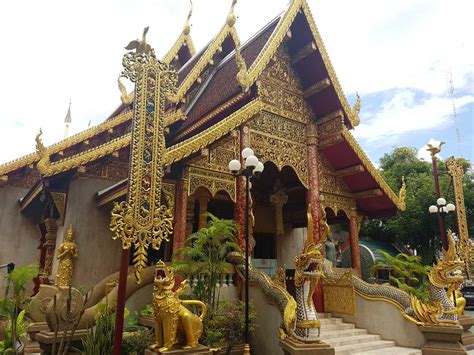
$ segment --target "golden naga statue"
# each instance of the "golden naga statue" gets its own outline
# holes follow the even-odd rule
[[[175,284],[175,279],[173,270],[160,260],[156,265],[154,282],[153,303],[153,312],[155,320],[155,343],[148,348],[152,349],[156,349],[160,352],[168,351],[178,344],[183,344],[182,349],[189,349],[196,348],[199,346],[198,341],[202,334],[203,330],[202,322],[207,312],[207,307],[203,302],[196,300],[180,300],[179,297],[185,291],[187,280],[182,281],[180,285],[176,291],[172,291]],[[185,305],[198,305],[201,309],[201,315],[197,316],[185,307]]]
[[[74,240],[74,233],[71,224],[66,233],[63,243],[60,244],[58,251],[57,259],[59,260],[58,272],[56,276],[56,286],[63,286],[67,287],[71,285],[73,270],[74,259],[79,256],[78,251],[77,245]]]
[[[452,290],[457,290],[465,278],[465,264],[456,253],[456,247],[452,231],[448,229],[448,250],[443,251],[443,258],[434,265],[429,275],[429,289],[431,304],[424,304],[413,295],[411,297],[411,306],[415,314],[417,319],[426,324],[436,324],[447,323],[456,324],[464,309],[465,302],[464,298],[456,299],[456,307],[450,299],[452,296]],[[446,289],[451,290],[450,294],[446,293]]]

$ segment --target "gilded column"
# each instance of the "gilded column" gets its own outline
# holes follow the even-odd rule
[[[361,263],[360,259],[359,238],[359,224],[358,215],[356,210],[352,210],[350,215],[349,224],[350,229],[349,232],[350,244],[351,256],[352,268],[357,271],[358,274],[361,275]]]
[[[458,231],[459,239],[460,241],[458,254],[459,252],[461,258],[465,263],[467,267],[467,273],[471,273],[472,255],[472,248],[470,239],[468,233],[468,229],[463,187],[464,175],[465,175],[463,167],[453,157],[447,160],[446,164],[449,173],[452,177],[456,211],[455,209]]]
[[[238,236],[238,243],[243,250],[245,250],[245,185],[245,181],[243,176],[236,178],[236,194],[235,215],[235,219],[239,227]],[[249,147],[249,132],[248,127],[245,126],[240,128],[240,141],[239,158],[242,166],[244,166],[244,161],[240,153],[245,147]]]
[[[318,140],[317,127],[315,123],[311,123],[306,126],[307,149],[308,188],[307,197],[307,204],[310,204],[311,208],[310,209],[312,218],[313,236],[308,235],[307,238],[312,237],[315,242],[320,240],[320,202],[319,167],[319,161]],[[313,295],[313,299],[317,311],[322,312],[324,311],[323,293],[321,283],[319,283],[317,287],[316,291]]]
[[[208,204],[209,198],[206,193],[205,194],[202,190],[197,198],[199,203],[199,229],[204,228],[207,226],[207,220]]]
[[[173,253],[179,248],[183,247],[186,239],[187,213],[188,198],[187,189],[187,180],[184,178],[178,179],[176,195],[175,212],[175,221],[173,239]]]
[[[44,278],[48,280],[51,275],[53,266],[54,254],[56,246],[57,232],[57,226],[56,221],[50,218],[46,218],[44,223],[46,230],[44,247],[45,253],[44,270],[43,268],[44,274]]]
[[[320,196],[319,189],[320,191],[319,180],[319,160],[317,126],[313,123],[309,123],[306,130],[307,142],[307,154],[308,182],[307,203],[311,205],[311,212],[313,224],[313,238],[316,243],[320,238],[320,230],[319,226],[320,214]]]

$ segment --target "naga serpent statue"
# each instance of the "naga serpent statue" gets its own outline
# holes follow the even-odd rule
[[[283,280],[274,280],[264,272],[254,269],[250,264],[249,277],[249,283],[260,288],[270,303],[277,305],[283,320],[279,329],[280,339],[290,338],[307,343],[319,342],[320,330],[320,323],[313,302],[313,295],[320,279],[323,275],[323,262],[324,258],[322,252],[329,229],[324,218],[321,218],[321,227],[323,238],[316,245],[312,240],[312,223],[311,215],[308,208],[308,232],[303,251],[295,257],[295,278],[296,300],[287,291]],[[237,252],[232,252],[227,255],[227,260],[234,265],[240,277],[244,280],[245,263],[243,255]]]
[[[417,297],[395,287],[386,284],[382,285],[370,284],[364,281],[355,275],[351,275],[355,293],[362,297],[371,300],[379,300],[388,302],[394,304],[405,318],[418,325],[435,324],[457,324],[459,314],[463,312],[457,308],[449,298],[445,288],[451,289],[455,288],[464,281],[464,263],[456,254],[456,248],[454,239],[451,231],[448,231],[448,243],[449,247],[447,251],[443,251],[443,258],[438,261],[432,268],[428,276],[429,282],[429,288],[430,304],[424,303]],[[324,260],[324,277],[331,281],[337,281],[341,276],[341,271],[333,268],[330,261]],[[464,303],[460,301],[460,306]]]

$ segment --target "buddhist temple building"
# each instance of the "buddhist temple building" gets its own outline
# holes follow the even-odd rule
[[[240,158],[242,148],[251,147],[265,167],[259,178],[253,181],[251,190],[253,222],[252,245],[254,260],[270,260],[277,265],[291,269],[294,257],[303,244],[307,222],[306,213],[309,204],[313,218],[313,240],[319,240],[321,205],[330,223],[346,223],[349,227],[349,243],[352,254],[352,267],[360,271],[359,243],[359,226],[364,218],[388,217],[404,209],[403,188],[400,195],[392,191],[359,145],[351,132],[359,123],[360,99],[349,103],[339,82],[307,3],[303,0],[292,0],[284,12],[242,44],[235,27],[236,18],[232,10],[214,38],[198,52],[194,49],[188,18],[181,34],[161,60],[174,66],[178,74],[177,93],[168,103],[164,120],[166,147],[163,159],[166,166],[162,193],[163,199],[174,214],[174,228],[171,241],[164,243],[159,251],[150,251],[150,260],[171,260],[174,250],[184,245],[186,237],[207,223],[207,211],[223,218],[235,219],[239,225],[239,242],[243,245],[245,206],[244,179],[233,177],[228,168],[229,160]],[[134,94],[122,91],[122,104],[98,125],[45,148],[38,133],[37,151],[0,166],[0,258],[2,263],[13,262],[19,265],[37,261],[46,274],[35,282],[53,282],[58,269],[57,250],[68,228],[72,225],[79,251],[74,270],[74,284],[89,287],[119,269],[121,244],[113,239],[109,228],[112,205],[125,199],[127,191]]]

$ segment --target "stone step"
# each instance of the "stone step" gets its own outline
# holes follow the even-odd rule
[[[355,325],[351,323],[344,323],[340,322],[342,323],[326,324],[322,326],[321,327],[321,332],[323,333],[332,331],[341,330],[351,329],[355,328]]]
[[[370,342],[381,340],[381,336],[380,335],[372,334],[364,334],[362,335],[358,335],[346,337],[328,339],[326,342],[332,346],[334,347],[338,347],[348,345],[360,344]]]
[[[353,328],[351,329],[341,330],[321,332],[321,339],[325,341],[329,341],[330,339],[347,337],[360,335],[367,334],[367,330],[365,329]]]
[[[400,347],[394,346],[396,347],[392,347],[384,349],[380,349],[369,351],[364,351],[361,353],[357,353],[357,352],[354,354],[360,354],[377,355],[381,354],[386,355],[421,355],[422,351],[420,349],[410,348]]]
[[[382,349],[391,348],[395,346],[395,341],[379,340],[360,344],[347,345],[343,346],[335,347],[335,355],[344,355],[358,353],[364,353],[364,354],[368,351],[379,350],[378,354],[381,353]]]
[[[343,322],[343,319],[341,318],[321,318],[319,319],[322,327],[323,327],[329,324],[333,324],[338,323],[338,324]]]
[[[317,316],[318,314],[318,318],[331,318],[332,316],[332,314],[330,313],[319,313],[318,311]]]

